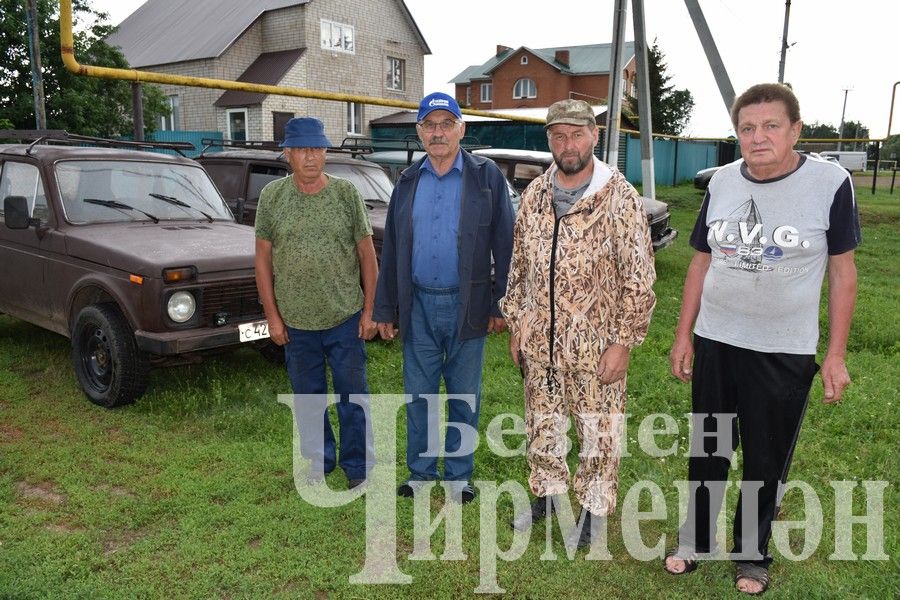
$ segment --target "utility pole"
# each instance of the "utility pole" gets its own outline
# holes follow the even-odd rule
[[[847,86],[849,87],[843,88],[844,94],[844,99],[841,119],[839,131],[839,138],[844,138],[844,127],[845,115],[847,99],[848,92],[852,90],[852,87]],[[837,147],[837,150],[840,151],[843,143],[839,139]]]
[[[735,93],[726,69],[699,4],[698,0],[684,0],[686,6],[695,28],[723,100],[726,110],[729,114],[735,98]]]
[[[26,15],[29,43],[29,48],[33,86],[35,118],[36,128],[40,130],[46,129],[46,118],[44,90],[41,71],[41,65],[36,0],[26,0]]]
[[[607,127],[604,148],[606,163],[614,167],[618,165],[619,151],[620,118],[622,102],[622,77],[624,45],[627,5],[627,0],[615,0],[608,89],[607,100]]]
[[[637,92],[640,118],[639,123],[641,146],[642,172],[642,195],[655,200],[655,179],[652,132],[651,105],[649,80],[648,55],[645,26],[644,0],[632,0],[633,16],[633,26],[635,38],[635,52],[637,71]]]
[[[787,50],[789,46],[788,43],[788,31],[790,10],[791,0],[786,0],[785,7],[784,27],[783,32],[781,54],[779,66],[778,83],[784,83],[784,78],[786,55]]]

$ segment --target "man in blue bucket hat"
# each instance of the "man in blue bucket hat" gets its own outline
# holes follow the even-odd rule
[[[285,139],[281,144],[293,174],[267,184],[260,195],[256,220],[256,278],[272,341],[285,348],[286,369],[295,395],[305,395],[294,402],[303,415],[296,419],[300,428],[301,454],[311,460],[310,483],[318,483],[339,464],[346,474],[349,489],[364,483],[374,463],[373,441],[368,413],[365,340],[371,339],[377,331],[372,316],[377,275],[377,267],[370,223],[360,194],[351,182],[324,173],[326,149],[331,146],[321,121],[312,117],[292,118],[285,127]],[[331,369],[340,429],[340,461],[336,461],[336,443],[326,409],[326,362]]]
[[[466,128],[456,99],[437,91],[422,99],[417,116],[417,132],[427,155],[403,171],[398,179],[387,214],[381,268],[376,297],[375,319],[383,340],[395,337],[394,318],[399,317],[399,333],[403,340],[403,373],[405,393],[413,396],[407,407],[407,463],[411,477],[397,489],[400,496],[411,497],[430,480],[446,479],[452,499],[464,503],[474,500],[475,491],[471,485],[480,405],[480,393],[485,335],[506,329],[497,302],[505,293],[512,246],[513,212],[503,174],[493,162],[459,148]],[[442,376],[446,387],[448,424],[445,438],[443,477],[437,472],[440,448],[432,447],[439,438],[437,396]]]

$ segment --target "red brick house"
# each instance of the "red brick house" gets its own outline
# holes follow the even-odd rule
[[[455,97],[460,104],[474,109],[487,110],[508,108],[545,107],[561,99],[572,98],[585,100],[592,104],[605,104],[608,93],[611,44],[594,44],[590,45],[534,49],[523,46],[516,49],[498,45],[496,55],[483,64],[470,66],[451,80],[455,87]],[[635,96],[636,71],[633,42],[626,42],[624,50],[624,94]]]

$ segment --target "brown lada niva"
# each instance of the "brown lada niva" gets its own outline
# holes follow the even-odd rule
[[[92,402],[108,408],[132,402],[145,391],[149,367],[198,357],[202,352],[247,343],[265,345],[268,334],[254,280],[254,229],[238,224],[204,169],[186,157],[132,149],[148,144],[128,144],[55,132],[0,131],[0,139],[28,140],[28,143],[0,144],[0,265],[0,311],[70,338],[72,362],[79,383]],[[193,147],[189,144],[154,144],[175,151]]]

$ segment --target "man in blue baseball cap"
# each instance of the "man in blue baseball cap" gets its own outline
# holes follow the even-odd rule
[[[399,315],[399,333],[403,341],[403,372],[405,392],[413,397],[407,405],[407,463],[411,478],[398,488],[398,495],[410,497],[428,481],[447,480],[452,499],[466,504],[476,496],[470,482],[474,467],[474,447],[477,435],[485,335],[506,329],[497,302],[505,293],[512,243],[513,213],[504,176],[493,162],[459,148],[466,129],[457,100],[437,91],[420,101],[416,129],[427,155],[400,173],[388,211],[374,316],[382,339],[392,339],[397,333],[392,322]],[[439,448],[429,447],[429,440],[438,440],[438,404],[425,398],[437,398],[442,376],[446,387],[448,424],[444,447],[444,475],[438,473]],[[492,279],[492,256],[496,273]]]
[[[371,229],[365,205],[353,183],[324,173],[326,149],[331,146],[321,121],[312,117],[292,118],[287,124],[282,145],[293,174],[267,184],[260,194],[256,219],[256,278],[272,341],[285,347],[286,368],[295,395],[307,395],[295,406],[305,414],[296,420],[300,426],[301,454],[312,461],[310,483],[317,483],[337,465],[336,443],[323,400],[327,391],[325,362],[331,367],[335,395],[341,395],[337,407],[341,444],[339,465],[345,472],[350,489],[364,482],[374,463],[373,441],[367,406],[366,353],[363,340],[371,339],[377,331],[372,318],[377,269]],[[356,395],[351,404],[348,395]]]

